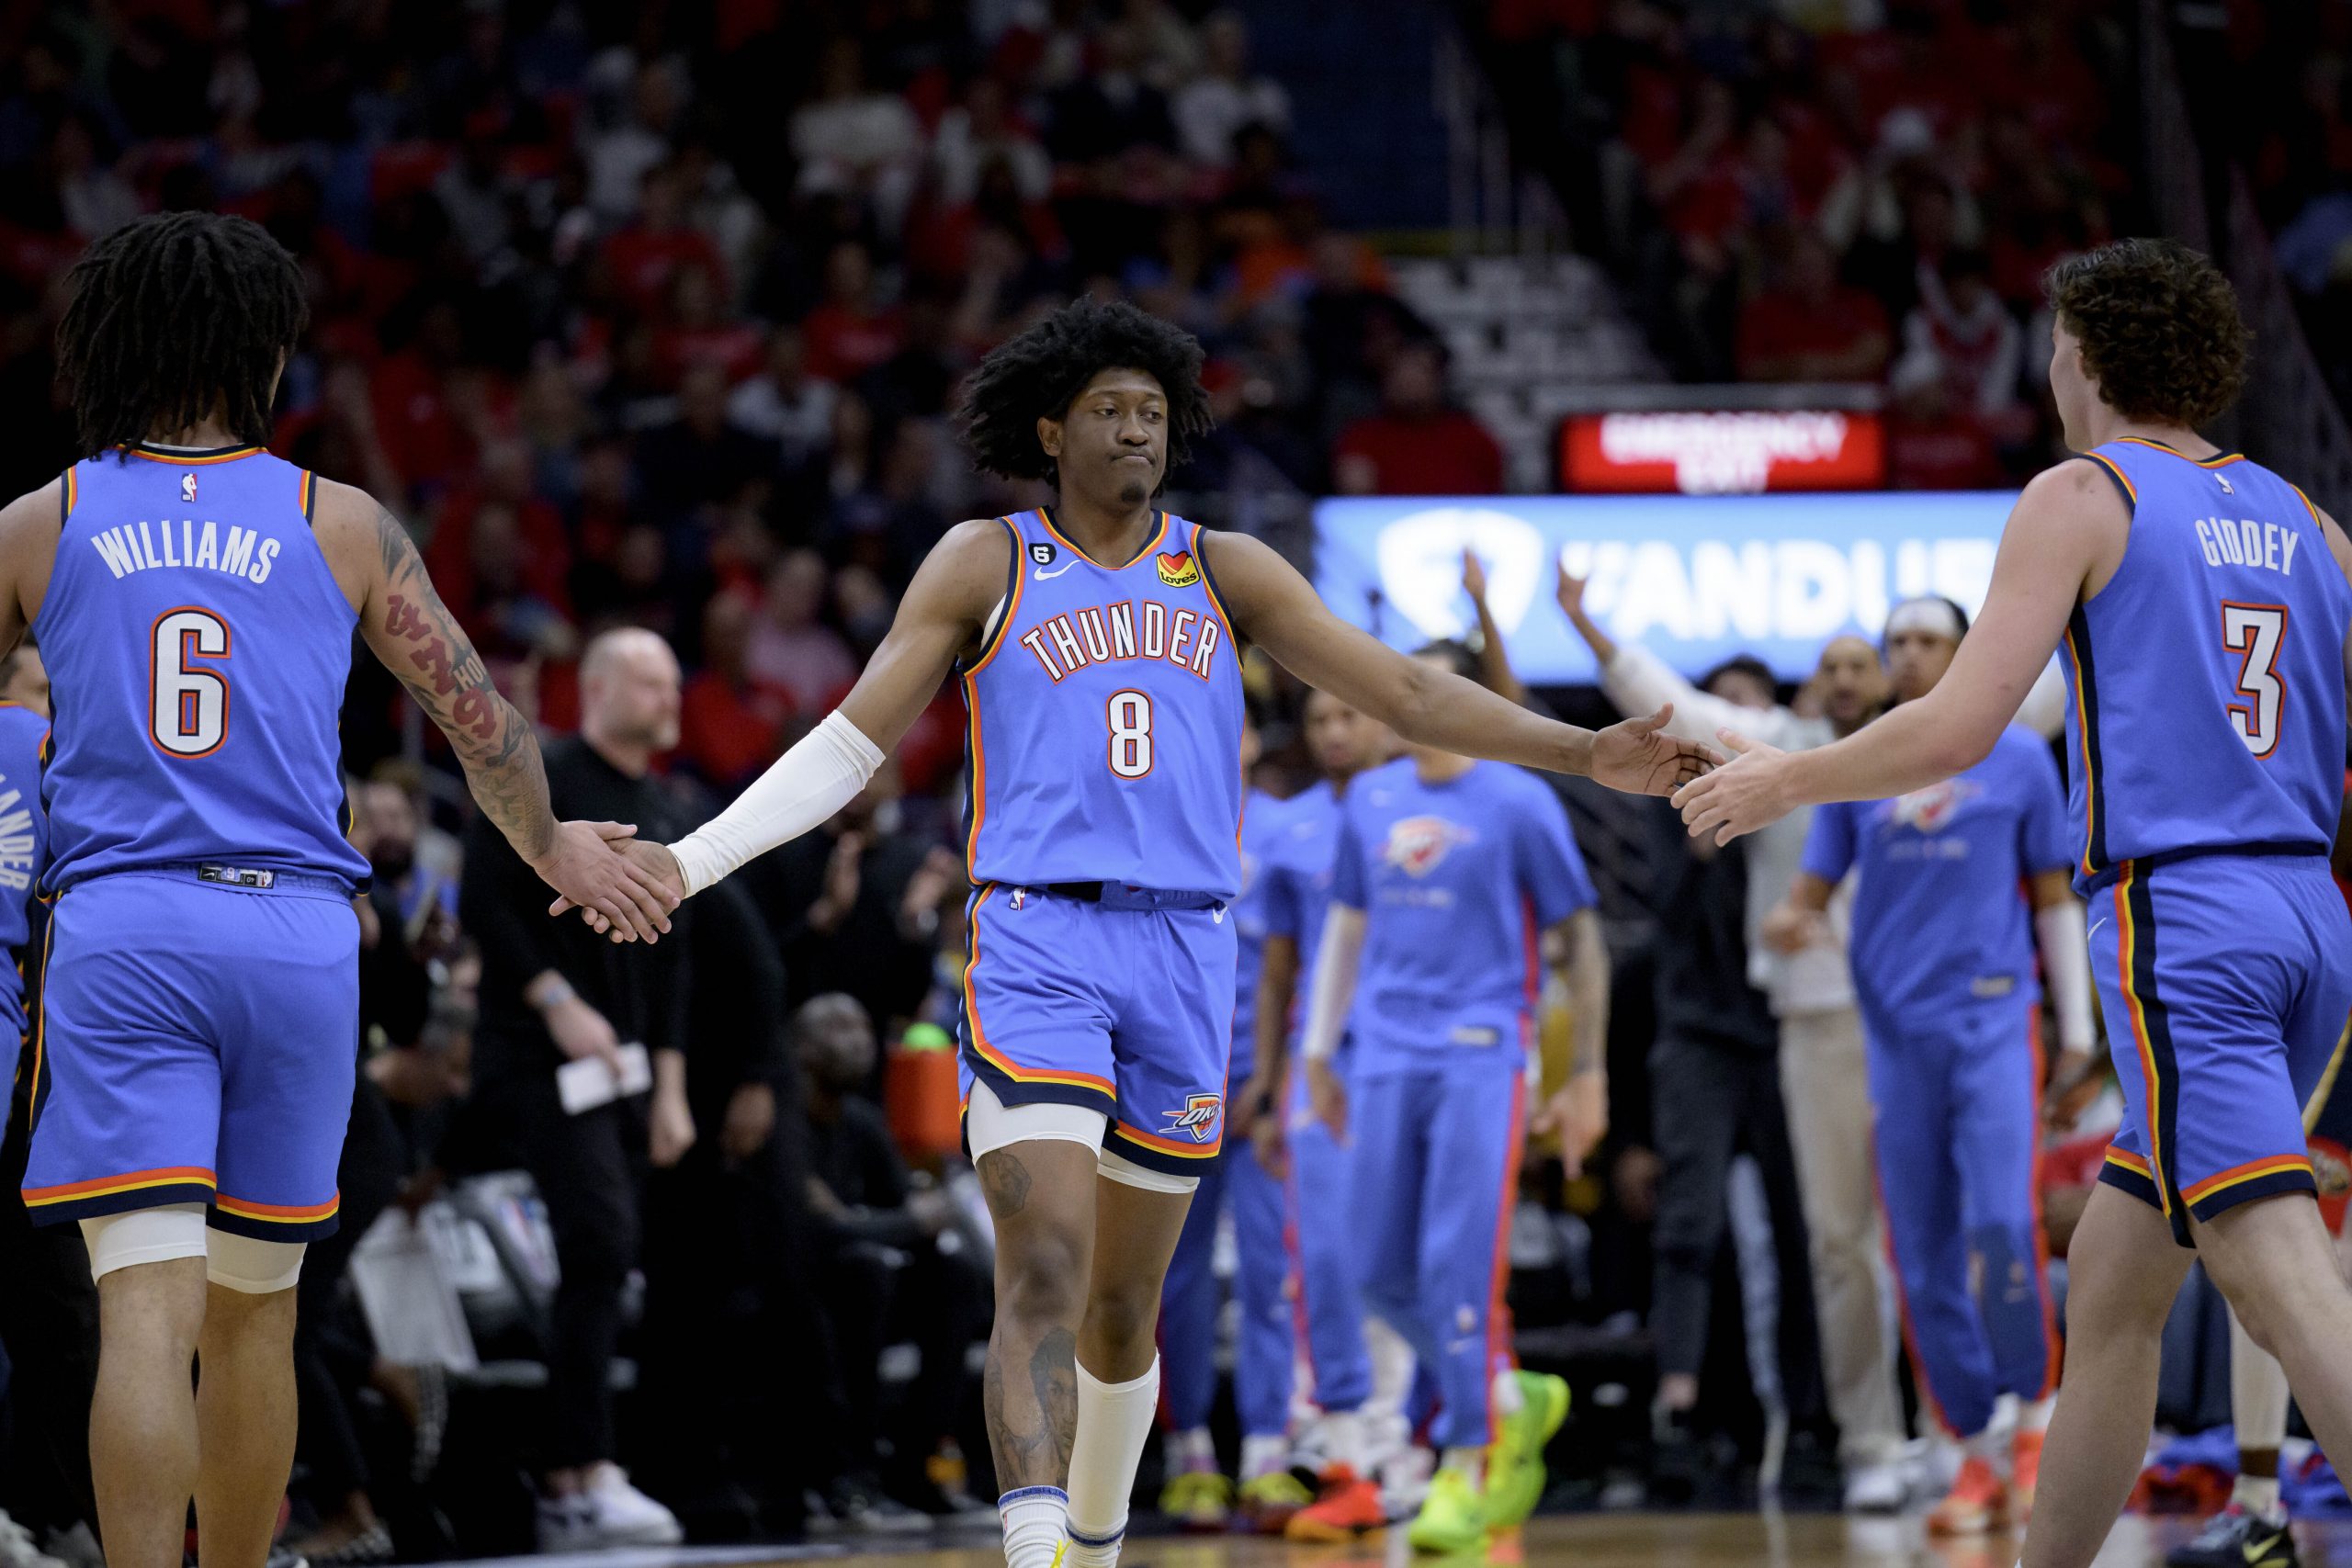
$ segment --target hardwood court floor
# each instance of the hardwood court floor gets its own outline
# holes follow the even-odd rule
[[[1962,1543],[1929,1540],[1918,1518],[1855,1520],[1822,1514],[1650,1514],[1594,1512],[1541,1517],[1518,1535],[1497,1540],[1482,1561],[1495,1568],[2014,1568],[2020,1537],[2005,1534]],[[560,1559],[546,1557],[509,1560],[543,1568],[594,1564],[610,1568],[754,1568],[785,1562],[804,1568],[814,1559],[831,1568],[1001,1568],[1002,1557],[990,1534],[973,1534],[953,1549],[915,1541],[894,1547],[832,1545],[791,1550],[770,1557],[746,1547],[717,1551],[628,1551]],[[1250,1537],[1130,1539],[1121,1568],[1407,1568],[1417,1561],[1440,1568],[1469,1568],[1478,1558],[1415,1559],[1396,1529],[1353,1547],[1299,1548]],[[2193,1531],[2193,1520],[2128,1517],[2120,1523],[2094,1568],[2160,1568],[2165,1550]],[[2305,1568],[2352,1568],[2352,1521],[2305,1521],[2297,1527]]]

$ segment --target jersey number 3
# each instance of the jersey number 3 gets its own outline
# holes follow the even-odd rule
[[[2285,687],[2276,667],[2289,615],[2286,606],[2245,604],[2224,602],[2222,606],[2222,646],[2242,660],[2234,688],[2247,701],[2227,705],[2233,728],[2251,752],[2261,760],[2273,754],[2279,739]]]
[[[231,657],[231,629],[217,615],[198,607],[182,607],[165,612],[154,623],[152,644],[151,691],[151,738],[165,753],[184,761],[206,757],[218,750],[225,739],[230,707],[230,682],[208,663]]]

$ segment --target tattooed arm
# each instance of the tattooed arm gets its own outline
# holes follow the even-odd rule
[[[598,910],[629,937],[650,941],[669,929],[667,912],[676,902],[654,879],[606,847],[634,832],[618,825],[557,821],[539,750],[529,724],[495,689],[479,655],[435,590],[405,526],[362,491],[322,479],[316,503],[315,531],[331,569],[359,617],[360,631],[372,650],[448,739],[467,774],[470,791],[483,814],[543,879],[573,902]]]

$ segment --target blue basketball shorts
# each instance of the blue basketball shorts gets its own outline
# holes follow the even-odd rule
[[[2126,1111],[2100,1179],[2163,1210],[2180,1246],[2192,1246],[2188,1219],[2209,1220],[2234,1205],[2282,1193],[2316,1190],[2303,1120],[2305,1104],[2328,1069],[2352,1007],[2352,920],[2322,856],[2209,855],[2124,863],[2112,884],[2091,897],[2091,955]]]
[[[968,952],[960,1022],[960,1084],[967,1106],[974,1081],[985,1082],[1005,1106],[1057,1102],[1098,1111],[1107,1118],[1105,1147],[1146,1168],[1178,1176],[1197,1176],[1220,1149],[1238,959],[1235,926],[1227,908],[1189,896],[1107,887],[1102,902],[991,883],[976,890],[967,907]]]
[[[51,1224],[177,1203],[207,1203],[212,1227],[263,1240],[297,1242],[330,1235],[337,1223],[337,1169],[353,1094],[358,1044],[357,920],[347,897],[324,879],[283,876],[266,891],[200,884],[191,873],[132,872],[97,877],[65,890],[53,909],[34,1050],[33,1132],[23,1197],[36,1223]]]

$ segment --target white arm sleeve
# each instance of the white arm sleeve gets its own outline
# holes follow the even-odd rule
[[[2090,1050],[2095,1043],[2095,1036],[2085,911],[2080,902],[2070,897],[2035,911],[2035,922],[2047,985],[2056,1019],[2061,1051]]]
[[[1702,691],[1639,643],[1619,642],[1615,656],[1602,671],[1601,686],[1614,707],[1629,716],[1645,716],[1668,702],[1676,707],[1666,732],[1681,739],[1714,745],[1718,728],[1726,728],[1783,750],[1794,750],[1806,743],[1792,733],[1799,721],[1788,708],[1776,706],[1769,709],[1745,707]]]
[[[1336,904],[1329,910],[1317,955],[1309,1009],[1301,1048],[1307,1060],[1329,1060],[1336,1051],[1351,1010],[1367,921],[1364,911]]]
[[[684,876],[686,895],[693,896],[729,874],[744,863],[824,822],[855,796],[883,762],[883,754],[837,709],[766,770],[732,805],[684,839],[670,846]]]

